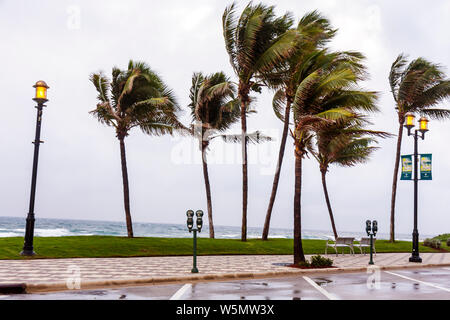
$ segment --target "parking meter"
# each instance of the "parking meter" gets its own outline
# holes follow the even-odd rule
[[[193,232],[193,267],[191,271],[193,273],[198,273],[197,262],[197,232],[201,232],[203,221],[202,219],[203,215],[203,211],[198,209],[195,213],[196,217],[197,215],[196,222],[196,228],[194,228],[194,211],[189,209],[186,213],[187,217],[187,225],[189,232]]]
[[[196,224],[197,222],[197,228],[198,232],[201,232],[203,221],[202,219],[203,215],[204,214],[202,210],[197,210],[196,213],[197,219]]]
[[[374,264],[373,259],[373,238],[376,234],[378,230],[378,225],[376,220],[372,221],[368,220],[366,222],[366,232],[369,237],[370,235],[370,259],[369,264],[372,265]]]
[[[370,236],[371,226],[371,222],[372,221],[368,220],[366,222],[366,232],[368,236]]]
[[[187,218],[187,226],[190,233],[192,231],[194,222],[193,221],[194,212],[193,210],[189,210],[186,212]]]

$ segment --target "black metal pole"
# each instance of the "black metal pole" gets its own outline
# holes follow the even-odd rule
[[[412,251],[412,255],[409,259],[410,262],[423,262],[419,254],[419,244],[418,221],[418,167],[419,163],[418,154],[418,132],[419,131],[415,130],[414,137],[414,227],[412,235],[413,245]]]
[[[35,217],[34,211],[35,199],[36,185],[37,175],[38,161],[40,141],[41,123],[42,119],[43,103],[39,103],[36,107],[37,111],[36,130],[34,143],[33,169],[32,173],[31,190],[29,206],[29,209],[26,221],[25,237],[23,249],[20,255],[30,256],[35,254],[33,246],[34,230]]]
[[[373,231],[370,235],[370,258],[369,265],[373,265],[374,264],[373,259]]]
[[[193,267],[191,271],[191,273],[198,273],[197,262],[197,229],[193,229],[192,232],[193,230]]]

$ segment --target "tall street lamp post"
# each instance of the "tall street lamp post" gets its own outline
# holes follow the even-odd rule
[[[420,134],[420,138],[424,141],[425,134],[428,130],[428,119],[422,116],[419,120],[419,129],[415,129],[413,134],[411,130],[414,126],[414,122],[415,116],[411,113],[406,114],[406,115],[406,122],[405,126],[408,131],[408,136],[413,135],[414,139],[414,204],[414,227],[412,235],[413,243],[412,251],[412,255],[409,259],[410,262],[415,262],[420,263],[423,261],[419,255],[419,244],[418,221],[418,167],[419,163],[418,154],[418,144],[419,132]]]
[[[33,142],[34,146],[33,167],[32,172],[31,191],[30,196],[29,209],[26,221],[25,237],[23,249],[20,255],[27,256],[31,256],[35,254],[33,246],[34,230],[35,217],[34,211],[35,199],[36,185],[38,161],[39,151],[39,147],[42,142],[40,138],[42,115],[44,104],[47,100],[47,89],[49,88],[44,81],[40,80],[33,86],[35,89],[35,96],[33,99],[37,104],[36,108],[37,112],[35,139]]]

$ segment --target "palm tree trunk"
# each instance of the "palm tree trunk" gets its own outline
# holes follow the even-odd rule
[[[209,226],[209,234],[210,238],[214,238],[215,237],[214,232],[214,227],[212,213],[212,207],[211,192],[209,179],[207,163],[206,158],[206,147],[202,145],[202,154],[203,172],[205,184],[207,203],[208,216]]]
[[[302,164],[302,160],[301,156],[296,153],[295,156],[295,183],[294,206],[294,264],[305,261],[305,258],[302,245],[301,232],[301,192]]]
[[[326,180],[326,170],[321,170],[322,180],[322,182],[325,198],[329,214],[332,227],[335,239],[339,238],[337,233],[334,219],[331,205],[327,189]]]
[[[121,160],[122,174],[123,182],[124,204],[126,219],[127,230],[128,236],[129,238],[133,238],[133,232],[131,216],[130,208],[129,191],[128,173],[127,170],[126,156],[124,140],[124,136],[120,137],[119,138],[120,144]]]
[[[247,132],[246,134],[247,129],[246,118],[246,101],[249,99],[245,97],[241,97],[241,127],[242,149],[242,165],[243,187],[242,210],[242,220],[241,241],[247,241],[247,213],[248,191],[248,180],[247,157]]]
[[[289,99],[286,104],[284,119],[284,124],[281,143],[280,142],[280,146],[277,165],[276,170],[274,177],[273,185],[269,203],[268,208],[266,214],[265,222],[262,235],[262,240],[267,240],[269,232],[271,216],[276,196],[280,176],[281,168],[283,160],[289,126],[290,108],[291,103]]]
[[[400,124],[399,127],[398,137],[397,144],[395,161],[393,179],[392,189],[391,204],[390,228],[390,242],[395,242],[395,209],[396,195],[398,178],[398,174],[400,161],[401,147],[403,132],[403,121],[399,119]]]

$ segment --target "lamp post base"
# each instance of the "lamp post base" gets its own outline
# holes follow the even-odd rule
[[[34,249],[29,250],[25,249],[19,254],[22,256],[33,256],[37,254],[32,250]]]
[[[409,259],[409,262],[421,263],[422,262],[422,258],[419,256],[413,256],[415,255],[411,256]]]
[[[198,273],[199,272],[197,268],[193,268],[191,271],[191,273]]]

